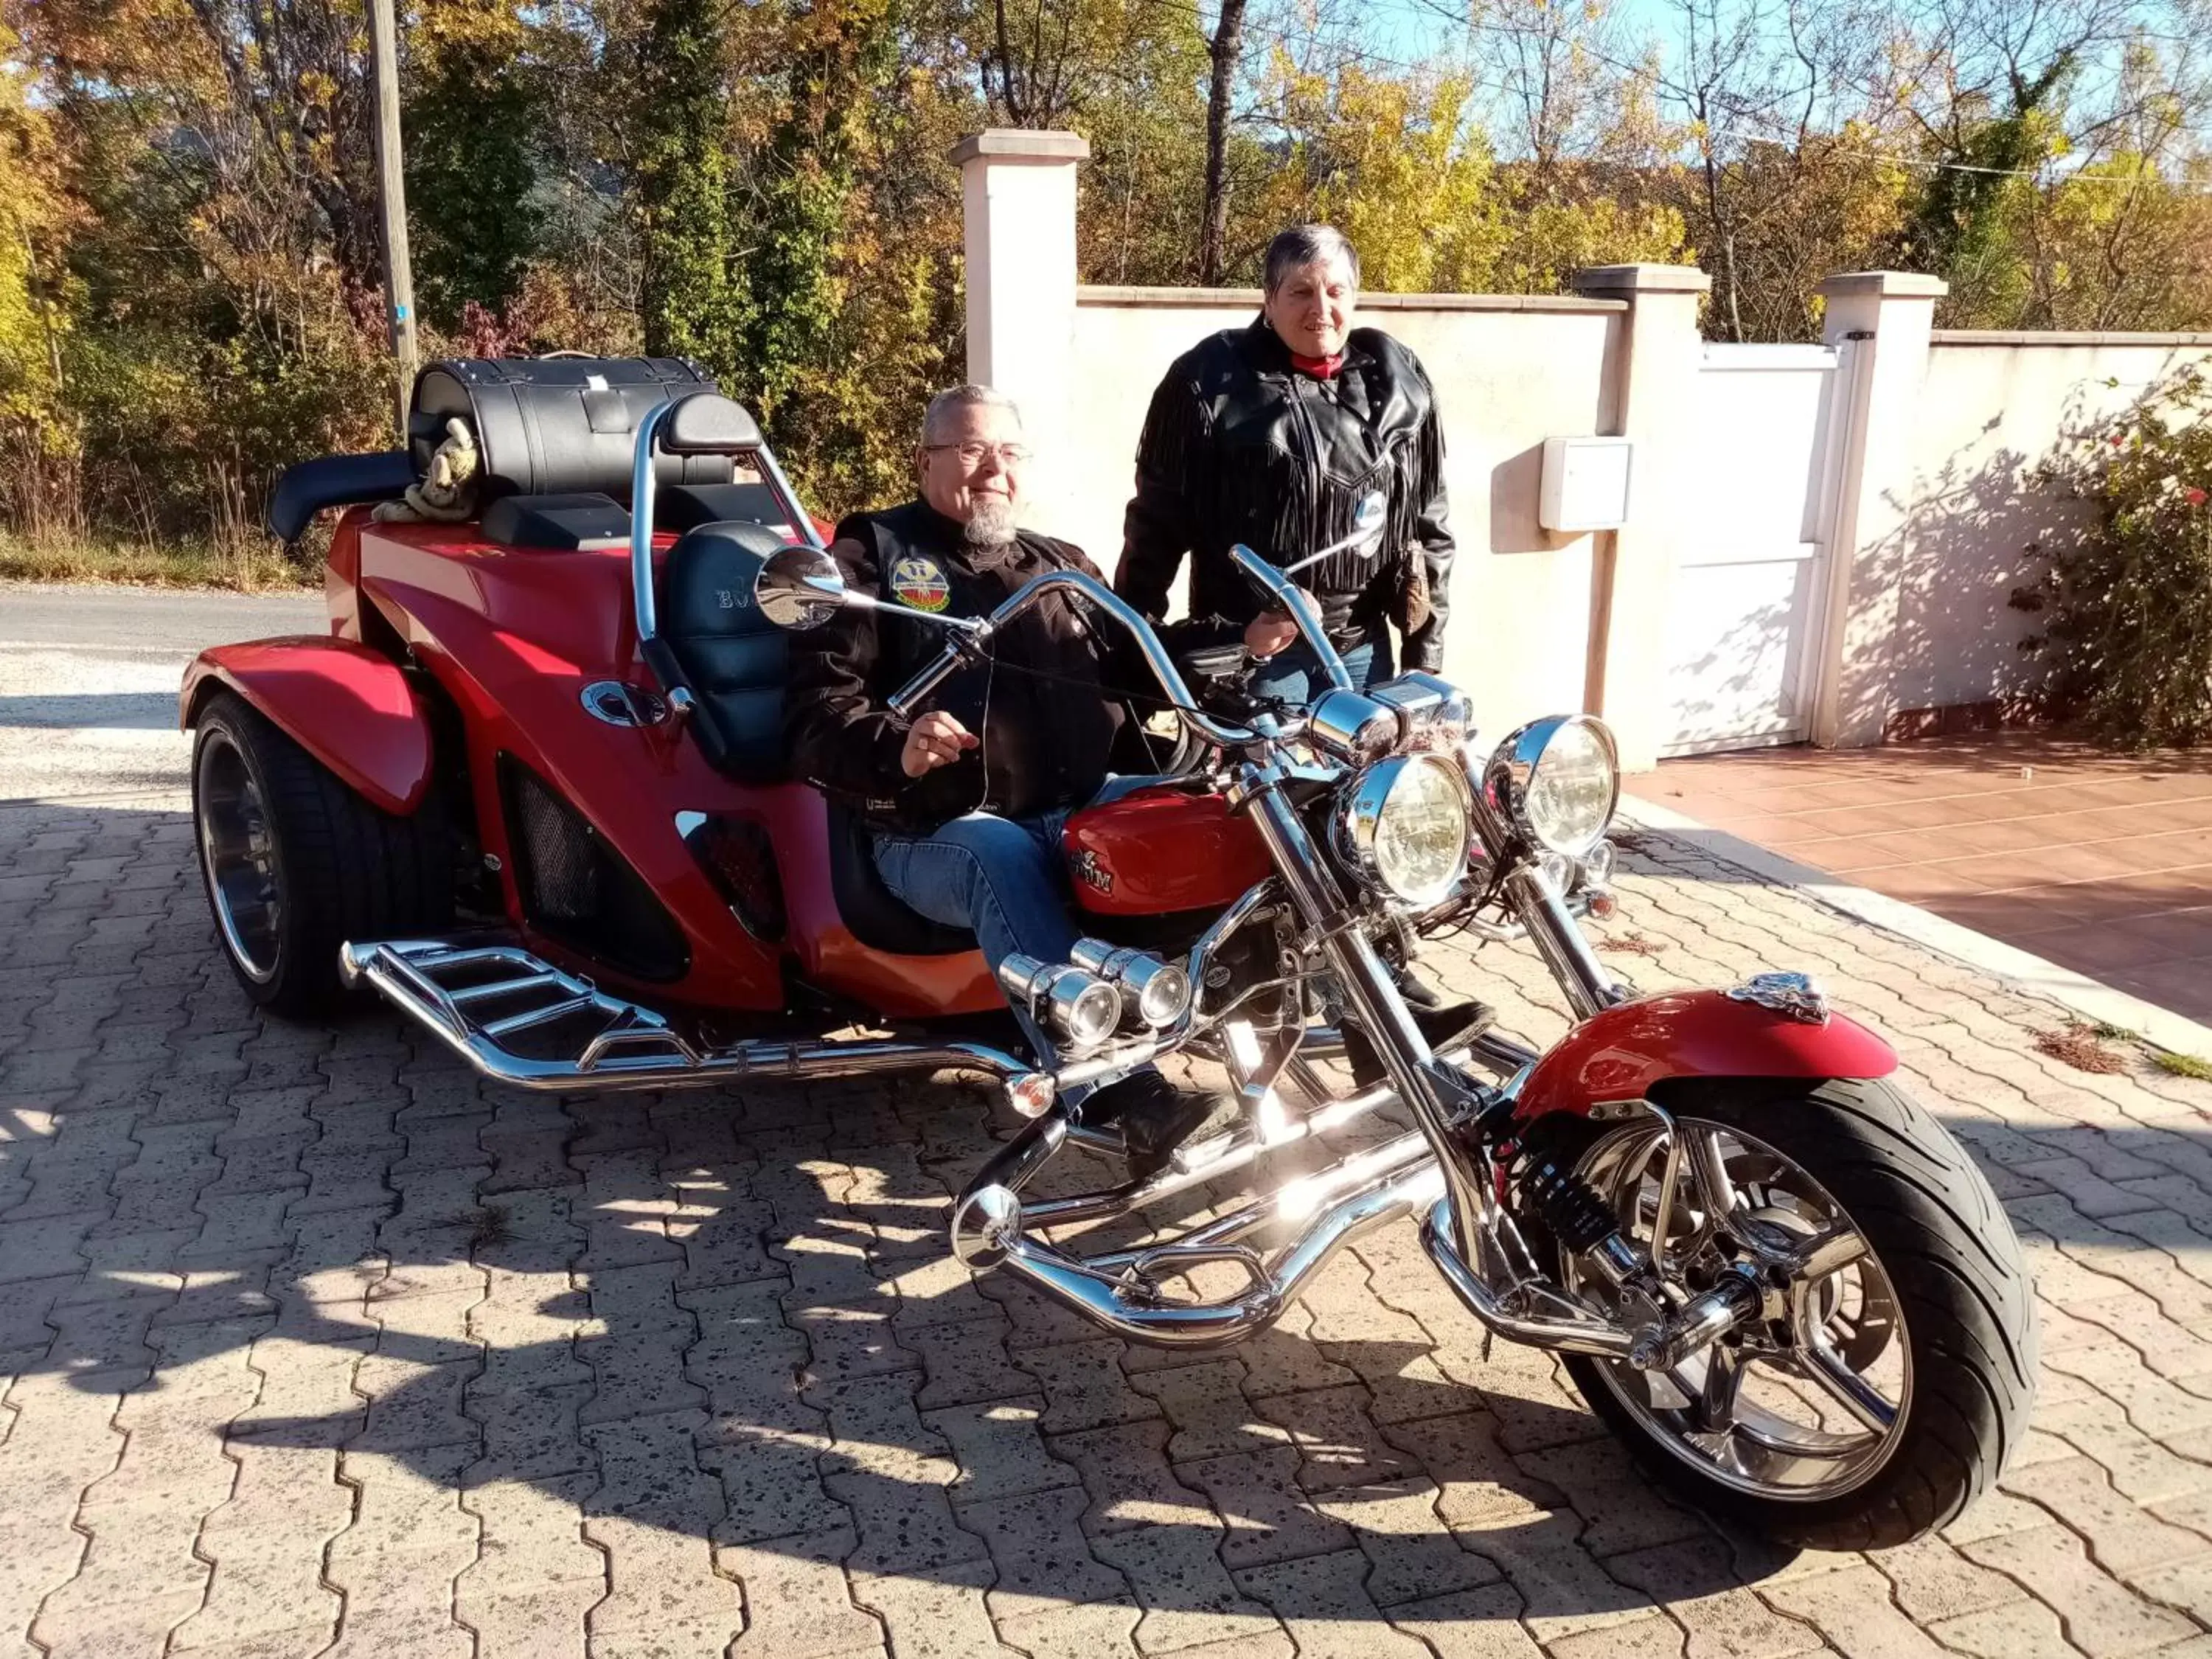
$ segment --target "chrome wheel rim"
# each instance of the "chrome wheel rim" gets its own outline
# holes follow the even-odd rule
[[[1835,1198],[1800,1166],[1756,1136],[1707,1121],[1677,1119],[1684,1152],[1664,1241],[1654,1246],[1669,1144],[1666,1128],[1651,1121],[1606,1136],[1584,1157],[1581,1171],[1619,1218],[1631,1242],[1660,1264],[1662,1280],[1675,1306],[1708,1288],[1720,1273],[1755,1268],[1762,1297],[1758,1316],[1666,1373],[1644,1373],[1620,1360],[1593,1361],[1607,1389],[1667,1452],[1728,1487],[1762,1498],[1801,1502],[1830,1499],[1869,1481],[1893,1455],[1908,1418],[1912,1383],[1911,1346],[1893,1285],[1864,1236]],[[1618,1293],[1570,1261],[1567,1275],[1582,1294],[1609,1305]]]
[[[199,758],[198,781],[198,838],[210,903],[228,950],[240,970],[257,983],[265,983],[276,974],[283,905],[273,833],[264,799],[242,754],[228,733],[216,729],[205,737]]]

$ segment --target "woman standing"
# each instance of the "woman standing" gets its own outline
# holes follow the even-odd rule
[[[1393,675],[1392,623],[1402,636],[1407,669],[1440,668],[1453,543],[1448,526],[1442,434],[1431,385],[1414,354],[1379,330],[1352,327],[1360,280],[1357,252],[1334,228],[1309,224],[1280,232],[1266,252],[1262,316],[1246,328],[1215,333],[1176,360],[1155,392],[1139,445],[1136,492],[1127,508],[1116,591],[1156,621],[1164,616],[1182,558],[1193,556],[1190,614],[1242,629],[1246,649],[1263,661],[1250,689],[1302,705],[1315,689],[1319,665],[1285,613],[1269,608],[1228,556],[1240,542],[1284,565],[1350,534],[1360,501],[1380,490],[1389,508],[1380,554],[1347,550],[1306,568],[1296,579],[1316,599],[1323,628],[1359,690]],[[1400,988],[1432,1043],[1487,1024],[1491,1011],[1474,1002],[1448,1002],[1406,962],[1397,971]],[[1346,1035],[1355,1079],[1378,1081],[1382,1065],[1355,1027]]]
[[[1447,526],[1443,441],[1431,385],[1414,354],[1379,330],[1352,327],[1360,279],[1357,252],[1333,227],[1306,224],[1278,234],[1266,252],[1263,314],[1247,328],[1215,333],[1176,360],[1156,391],[1139,444],[1136,492],[1127,508],[1116,591],[1155,619],[1164,616],[1182,558],[1193,557],[1190,614],[1243,626],[1246,648],[1268,661],[1253,682],[1256,692],[1304,702],[1316,664],[1284,612],[1261,610],[1261,599],[1229,560],[1229,548],[1240,542],[1284,564],[1349,534],[1359,501],[1379,489],[1389,507],[1380,556],[1347,550],[1306,568],[1297,579],[1316,599],[1324,628],[1360,687],[1392,674],[1391,623],[1402,635],[1405,667],[1433,671],[1441,665],[1453,540]]]

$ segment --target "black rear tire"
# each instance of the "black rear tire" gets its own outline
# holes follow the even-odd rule
[[[342,943],[441,933],[451,927],[454,910],[453,836],[434,788],[410,817],[394,817],[374,807],[238,695],[221,690],[204,704],[195,730],[192,807],[202,879],[227,959],[249,999],[278,1014],[296,1018],[329,1012],[344,1000],[337,955]]]
[[[2031,1279],[2009,1220],[1970,1157],[1924,1107],[1887,1082],[1680,1079],[1653,1094],[1680,1121],[1699,1120],[1755,1136],[1827,1189],[1865,1240],[1894,1291],[1912,1382],[1890,1452],[1859,1484],[1826,1497],[1775,1498],[1744,1492],[1705,1470],[1678,1439],[1668,1444],[1626,1403],[1610,1379],[1622,1374],[1610,1362],[1574,1355],[1565,1362],[1583,1395],[1662,1484],[1720,1518],[1792,1547],[1847,1552],[1899,1546],[1951,1522],[1994,1484],[2027,1434],[2036,1382],[2039,1338]],[[1595,1148],[1602,1133],[1590,1125],[1587,1146]]]

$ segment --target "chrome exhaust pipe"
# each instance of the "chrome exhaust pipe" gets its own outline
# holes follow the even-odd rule
[[[1272,1324],[1331,1256],[1358,1234],[1431,1206],[1443,1197],[1443,1176],[1425,1140],[1418,1132],[1398,1138],[1188,1235],[1146,1248],[1086,1261],[1030,1233],[1044,1206],[1025,1212],[1018,1190],[1066,1139],[1066,1119],[1056,1112],[1030,1126],[979,1172],[956,1203],[951,1230],[954,1253],[973,1267],[1009,1270],[1062,1305],[1109,1332],[1158,1346],[1206,1347],[1234,1345]],[[1154,1278],[1211,1261],[1229,1261],[1245,1268],[1249,1283],[1237,1295],[1213,1303],[1176,1302],[1159,1293]],[[1275,1222],[1302,1220],[1297,1234],[1269,1261],[1240,1241]]]

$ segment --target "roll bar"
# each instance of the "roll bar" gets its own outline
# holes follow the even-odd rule
[[[656,479],[653,464],[661,433],[676,410],[692,398],[720,394],[702,388],[657,404],[639,425],[634,447],[630,559],[634,604],[641,646],[658,637],[657,611],[652,557]],[[824,545],[763,436],[750,441],[696,452],[722,453],[747,459],[761,474],[764,483],[804,544],[819,550]]]

